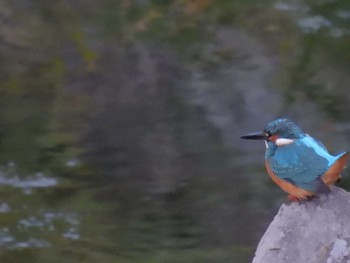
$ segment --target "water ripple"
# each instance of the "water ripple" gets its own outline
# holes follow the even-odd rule
[[[39,188],[43,188],[55,186],[58,184],[58,180],[54,178],[45,176],[43,173],[39,172],[35,174],[36,175],[25,177],[27,178],[21,178],[17,175],[15,175],[9,176],[3,173],[0,173],[0,185],[5,185],[24,189]]]

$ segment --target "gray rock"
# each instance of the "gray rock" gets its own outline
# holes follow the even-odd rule
[[[308,201],[291,203],[282,205],[277,214],[260,241],[254,258],[252,263],[289,263],[302,262],[313,263],[350,263],[350,193],[338,187],[333,187],[330,194],[321,196]]]

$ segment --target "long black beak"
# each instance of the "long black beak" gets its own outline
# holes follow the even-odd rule
[[[259,140],[266,140],[267,138],[266,134],[261,132],[254,132],[256,133],[252,133],[241,136],[242,139]]]

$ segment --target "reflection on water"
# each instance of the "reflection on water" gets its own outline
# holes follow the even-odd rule
[[[0,184],[14,187],[18,188],[22,188],[23,190],[26,194],[30,194],[31,193],[31,189],[36,188],[42,188],[49,187],[57,185],[57,179],[48,177],[45,177],[42,173],[38,172],[33,176],[29,176],[23,179],[20,179],[18,175],[9,176],[4,174],[3,172],[0,172]]]
[[[295,1],[277,1],[274,5],[275,10],[285,11],[293,15],[297,25],[304,33],[309,34],[313,34],[321,31],[326,32],[329,37],[339,38],[349,34],[348,24],[347,21],[350,17],[349,7],[345,5],[346,6],[337,5],[335,2],[333,5],[329,5],[327,11],[322,10],[328,7],[326,3],[324,8],[321,3],[318,7],[317,4],[307,1],[303,1],[297,0]]]
[[[349,8],[346,3],[328,5],[323,1],[206,1],[60,1],[52,3],[19,0],[0,2],[0,18],[6,30],[1,31],[0,59],[2,76],[0,83],[0,140],[0,262],[160,262],[248,262],[252,257],[257,242],[285,196],[269,180],[263,168],[263,144],[252,144],[240,141],[239,135],[262,127],[275,116],[287,115],[304,124],[307,130],[319,132],[317,137],[339,150],[350,140],[346,127],[349,120],[349,94],[342,89],[348,82],[348,73],[342,70],[342,65],[348,65]]]
[[[325,18],[321,16],[313,16],[309,17],[303,18],[298,21],[298,24],[302,30],[306,33],[313,33],[323,28],[327,28],[331,26],[331,22]]]
[[[41,201],[33,202],[29,200],[36,200],[40,194],[39,189],[48,189],[58,186],[58,180],[39,172],[32,176],[28,176],[21,178],[17,171],[14,163],[10,163],[8,166],[4,167],[0,170],[0,182],[3,194],[3,201],[0,205],[1,220],[0,239],[0,244],[2,249],[31,248],[43,248],[51,246],[51,240],[57,236],[73,240],[77,240],[80,236],[79,232],[80,220],[77,212],[65,212],[44,207],[45,202]],[[19,200],[15,201],[12,195],[16,195]],[[28,199],[28,195],[33,197]]]

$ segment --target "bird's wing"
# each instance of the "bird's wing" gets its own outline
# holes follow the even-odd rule
[[[321,176],[328,170],[330,161],[327,157],[331,157],[323,147],[312,145],[308,142],[306,143],[302,140],[296,140],[294,143],[277,148],[274,155],[270,156],[267,160],[272,171],[274,173],[280,178],[290,182],[302,188],[310,190],[315,190],[321,187],[322,181],[317,178]]]
[[[309,141],[314,144],[317,144],[316,148],[318,146],[320,147],[327,152],[328,152],[328,151],[324,144],[320,141],[315,138],[311,137],[310,135],[306,134],[306,140]],[[305,142],[305,137],[304,140]]]

